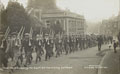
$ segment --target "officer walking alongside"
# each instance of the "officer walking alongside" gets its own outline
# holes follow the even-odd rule
[[[103,43],[103,39],[101,35],[100,36],[99,35],[97,39],[98,43],[98,51],[101,51],[101,47]]]

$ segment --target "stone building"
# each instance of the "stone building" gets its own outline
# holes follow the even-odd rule
[[[112,17],[108,19],[102,21],[100,28],[100,33],[105,35],[109,35],[116,36],[118,34],[119,30],[119,23],[118,16],[114,16],[116,17]]]
[[[47,28],[48,25],[52,25],[54,24],[58,21],[59,21],[61,25],[65,32],[65,34],[70,35],[84,35],[85,29],[85,19],[83,15],[79,15],[75,13],[71,12],[68,10],[62,10],[58,8],[60,7],[57,7],[56,2],[56,0],[30,0],[28,1],[28,5],[27,9],[29,10],[33,9],[34,13],[35,16],[44,23]]]

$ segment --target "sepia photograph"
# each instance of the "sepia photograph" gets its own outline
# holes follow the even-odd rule
[[[0,74],[120,74],[120,0],[0,0]]]

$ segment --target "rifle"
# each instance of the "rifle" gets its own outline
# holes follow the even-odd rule
[[[20,41],[16,42],[16,45],[19,45],[17,44],[21,45],[21,34],[23,30],[23,26],[22,26],[17,36],[17,39]]]
[[[29,46],[31,46],[32,45],[30,39],[32,39],[33,30],[31,26],[29,38]]]
[[[7,38],[9,33],[10,33],[10,28],[8,27],[5,33],[4,38],[5,40]]]
[[[24,26],[20,37],[22,39],[23,39],[24,31],[25,31],[25,27]]]
[[[10,32],[10,28],[8,27],[4,35],[4,37],[2,41],[2,43],[0,47],[3,48],[3,42],[8,36]]]

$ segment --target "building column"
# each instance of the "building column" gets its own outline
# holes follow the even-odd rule
[[[67,30],[66,34],[69,35],[69,19],[67,18],[66,20]]]
[[[65,19],[63,20],[64,32],[66,30],[66,26]]]
[[[75,35],[77,35],[77,20],[75,18]]]

